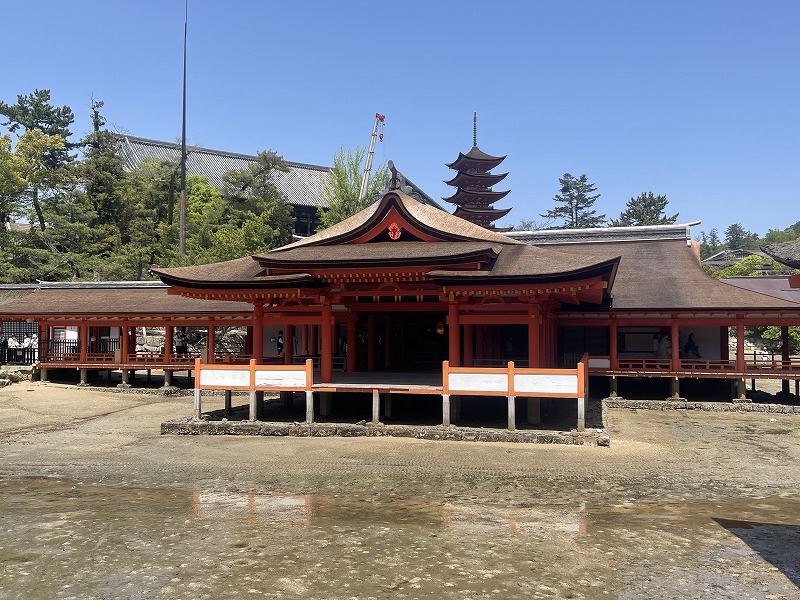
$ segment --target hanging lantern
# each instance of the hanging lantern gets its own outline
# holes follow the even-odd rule
[[[441,322],[437,322],[436,326],[436,330],[437,334],[441,335],[443,334],[445,329],[444,327],[444,323],[440,321]]]

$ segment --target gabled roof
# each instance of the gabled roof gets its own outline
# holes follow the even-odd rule
[[[318,245],[334,245],[344,243],[362,236],[364,232],[377,225],[394,208],[398,214],[407,218],[415,223],[422,229],[442,241],[454,241],[471,242],[479,240],[502,244],[514,244],[519,243],[504,236],[458,218],[442,210],[417,201],[405,193],[398,190],[393,190],[384,195],[382,199],[356,214],[318,233],[272,252],[282,251],[299,246]]]
[[[576,254],[532,247],[418,202],[399,190],[392,190],[377,202],[349,218],[317,234],[275,250],[246,259],[201,266],[153,270],[164,282],[185,287],[296,287],[322,285],[325,279],[324,269],[332,273],[360,269],[381,270],[416,269],[428,274],[430,279],[442,282],[475,284],[500,282],[539,283],[546,281],[560,282],[578,278],[599,278],[612,285],[618,259],[605,256],[598,258],[588,253]]]

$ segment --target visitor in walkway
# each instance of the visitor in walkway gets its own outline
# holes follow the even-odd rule
[[[683,349],[685,359],[686,358],[702,358],[699,352],[699,348],[694,339],[694,333],[690,333],[689,337]]]

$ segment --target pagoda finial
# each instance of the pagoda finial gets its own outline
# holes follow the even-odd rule
[[[473,127],[473,147],[477,147],[477,112],[474,112]]]

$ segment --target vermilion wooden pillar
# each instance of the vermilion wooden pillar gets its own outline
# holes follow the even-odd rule
[[[459,305],[455,302],[449,303],[448,324],[449,346],[449,360],[450,366],[456,367],[460,366],[460,334],[459,311]]]
[[[207,357],[206,359],[207,363],[215,363],[215,324],[213,320],[209,323],[207,330]]]
[[[174,329],[172,325],[167,325],[165,328],[165,335],[164,354],[163,358],[164,362],[170,362],[173,350],[173,341]]]
[[[351,315],[347,321],[347,344],[346,349],[347,359],[347,372],[355,372],[357,369],[357,315]]]
[[[263,305],[259,303],[254,305],[253,324],[252,322],[253,340],[252,356],[257,365],[263,363],[263,313]]]
[[[80,347],[80,362],[85,363],[88,361],[88,342],[89,344],[88,335],[88,325],[84,322],[79,325]]]
[[[744,325],[740,322],[736,324],[736,336],[737,340],[736,357],[736,371],[744,372],[745,368],[744,345]]]
[[[528,326],[528,368],[538,368],[540,365],[540,355],[542,344],[540,337],[541,332],[540,323],[541,319],[540,310],[540,304],[533,303],[528,306],[528,315],[529,319]]]
[[[321,340],[321,382],[328,383],[332,382],[332,345],[333,341],[332,330],[332,307],[330,303],[326,302],[322,306],[320,326]]]
[[[463,333],[464,337],[464,343],[463,356],[464,366],[471,367],[473,363],[473,350],[474,326],[470,324],[465,324]]]
[[[373,312],[368,315],[368,351],[367,368],[369,372],[375,370],[376,348],[375,316]]]
[[[120,359],[122,363],[127,362],[127,357],[129,345],[129,324],[124,320],[120,329]]]
[[[671,324],[671,332],[670,336],[671,342],[671,369],[676,371],[680,369],[680,341],[679,324],[673,317]]]

